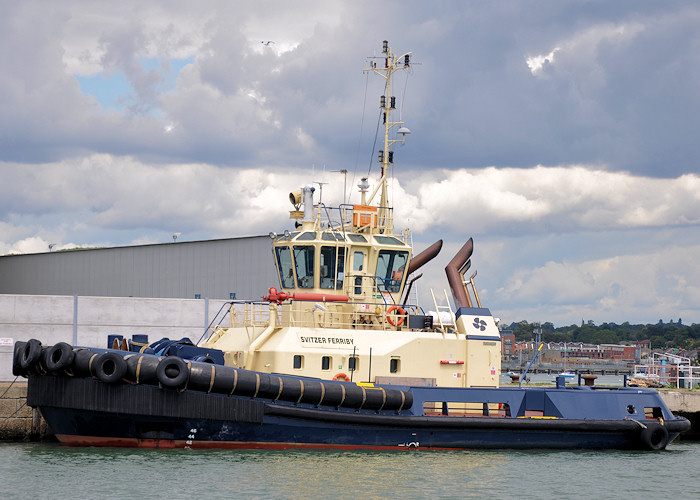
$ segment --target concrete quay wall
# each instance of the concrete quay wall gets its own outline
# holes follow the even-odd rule
[[[691,422],[691,429],[681,437],[682,439],[691,440],[700,440],[700,391],[666,390],[660,390],[659,392],[666,405],[676,414],[688,418]]]
[[[26,405],[27,391],[27,382],[23,380],[22,382],[0,382],[0,441],[32,441],[53,439],[53,435],[39,411]]]
[[[0,381],[10,381],[14,379],[12,372],[12,361],[15,342],[36,338],[46,345],[53,345],[59,342],[66,342],[74,346],[107,347],[108,336],[114,334],[129,339],[135,334],[147,334],[150,343],[165,337],[172,339],[188,337],[196,343],[203,334],[207,326],[226,302],[222,300],[68,296],[40,295],[16,295],[0,294]]]

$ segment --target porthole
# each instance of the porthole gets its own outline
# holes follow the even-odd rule
[[[400,360],[395,358],[390,360],[390,373],[398,373],[400,368]]]

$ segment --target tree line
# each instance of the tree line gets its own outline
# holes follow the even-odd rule
[[[543,342],[578,342],[590,344],[617,344],[636,341],[649,340],[651,349],[678,348],[688,350],[700,350],[700,324],[684,325],[680,318],[676,324],[672,321],[666,323],[660,320],[658,324],[632,324],[625,322],[621,324],[611,323],[604,323],[598,326],[591,321],[577,325],[573,325],[555,328],[551,322],[545,322],[540,325],[536,323],[530,323],[524,320],[517,323],[513,323],[505,328],[514,331],[516,341],[528,341],[535,338],[535,328],[541,328]]]

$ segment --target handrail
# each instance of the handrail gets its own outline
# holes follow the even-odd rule
[[[220,325],[221,323],[226,317],[230,313],[230,309],[234,302],[230,301],[224,303],[209,324],[205,329],[203,333],[195,344],[199,345],[215,323],[216,321],[216,325]],[[226,311],[223,315],[219,321],[218,318],[222,311],[226,306]]]
[[[300,305],[309,302],[292,300],[279,305],[277,314],[281,316],[275,321],[278,326],[311,326],[323,328],[332,328],[351,329],[361,324],[368,328],[379,330],[397,330],[387,321],[387,312],[390,307],[397,304],[393,302],[387,303],[365,302],[343,303],[318,301],[314,304],[323,304],[323,308],[315,307],[316,314],[309,314],[309,309]],[[260,302],[248,302],[242,301],[235,304],[244,304],[243,316],[236,326],[252,326],[256,328],[263,328],[271,322],[269,304]],[[397,328],[401,330],[407,330],[409,316],[425,316],[424,311],[417,305],[401,304],[405,312],[406,321]]]

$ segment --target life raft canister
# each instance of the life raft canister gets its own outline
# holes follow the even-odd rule
[[[387,321],[393,326],[401,326],[404,322],[406,318],[406,314],[404,310],[401,306],[393,305],[387,309]],[[396,321],[392,317],[391,313],[397,310],[398,317]]]
[[[343,374],[342,372],[337,374],[331,379],[334,381],[342,381],[349,382],[351,381],[349,377],[344,373]]]

